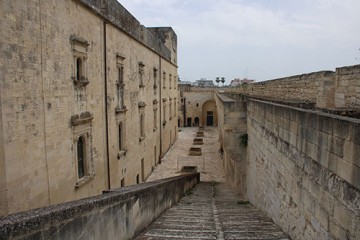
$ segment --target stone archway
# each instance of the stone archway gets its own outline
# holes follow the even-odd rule
[[[215,101],[207,101],[203,104],[202,109],[202,122],[201,120],[202,126],[217,126],[217,112],[216,105]]]

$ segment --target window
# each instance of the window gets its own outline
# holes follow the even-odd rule
[[[85,87],[89,82],[87,78],[86,65],[87,56],[87,52],[89,44],[86,40],[80,37],[74,35],[70,37],[70,40],[72,48],[74,62],[73,63],[73,70],[72,79],[75,86],[81,88]]]
[[[83,76],[82,63],[82,61],[80,57],[79,56],[76,60],[76,79],[77,81],[81,81],[81,77]]]
[[[139,62],[139,87],[143,88],[144,86],[145,88],[143,77],[144,73],[144,69],[145,65],[141,62]]]
[[[164,70],[163,75],[163,87],[165,90],[166,86],[166,73]]]
[[[84,177],[85,173],[85,140],[83,136],[80,136],[77,143],[77,160],[78,166],[77,164],[78,170],[78,178],[80,179]]]
[[[154,91],[154,95],[158,94],[157,93],[156,88],[157,90],[157,76],[158,74],[157,73],[158,69],[154,67],[153,71],[153,75],[154,85],[153,84]]]
[[[153,113],[154,111],[154,120],[153,131],[156,131],[157,129],[157,108],[154,108]]]
[[[169,120],[173,119],[172,118],[172,102],[170,99],[169,104]]]
[[[145,138],[145,115],[146,114],[142,113],[140,115],[140,138]]]
[[[116,89],[117,101],[117,105],[115,111],[117,113],[122,113],[126,112],[125,99],[124,93],[125,95],[124,71],[124,62],[125,58],[118,54],[116,56],[116,61],[117,67],[116,65],[117,71]]]
[[[73,115],[71,118],[71,123],[74,137],[73,138],[73,144],[74,160],[76,168],[76,177],[75,188],[80,187],[90,180],[95,176],[95,173],[93,159],[91,151],[92,147],[92,122],[93,116],[89,112],[85,112],[79,115]]]
[[[137,174],[136,179],[136,184],[139,184],[140,183],[139,178],[139,174]]]
[[[171,90],[172,86],[172,82],[171,84],[172,78],[172,74],[169,74],[169,87]]]
[[[120,123],[118,129],[118,147],[120,151],[123,150],[123,134],[122,123]]]
[[[177,115],[177,98],[173,99],[175,100],[174,103],[174,117],[178,116]]]
[[[177,76],[174,76],[174,87],[176,90],[177,86]]]
[[[125,178],[123,178],[122,177],[120,186],[123,187],[125,186]]]

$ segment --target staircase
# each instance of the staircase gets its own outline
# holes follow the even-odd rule
[[[249,203],[240,199],[225,183],[203,182],[198,185],[182,199],[179,203],[168,210],[139,235],[135,240],[188,239],[204,239],[208,240],[215,239],[258,239],[256,240],[264,239],[268,240],[273,239],[282,240],[286,240],[290,239],[274,222]]]

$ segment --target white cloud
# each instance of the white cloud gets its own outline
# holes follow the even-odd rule
[[[179,51],[179,70],[181,77],[187,80],[194,80],[202,77],[213,78],[219,75],[224,76],[229,80],[235,77],[242,77],[248,71],[248,77],[260,80],[326,69],[333,70],[336,66],[356,64],[360,63],[354,58],[359,57],[360,39],[360,1],[356,0],[290,0],[286,1],[278,0],[193,0],[189,1],[177,0],[125,0],[120,2],[145,26],[172,26],[178,35]]]

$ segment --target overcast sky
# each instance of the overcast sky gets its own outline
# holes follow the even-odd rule
[[[178,40],[178,55],[179,75],[181,80],[192,81],[202,78],[213,79],[217,77],[225,77],[228,84],[234,78],[249,78],[259,81],[324,70],[333,70],[337,67],[360,64],[360,0],[150,0],[118,0],[128,10],[146,27],[171,26],[177,34]]]

